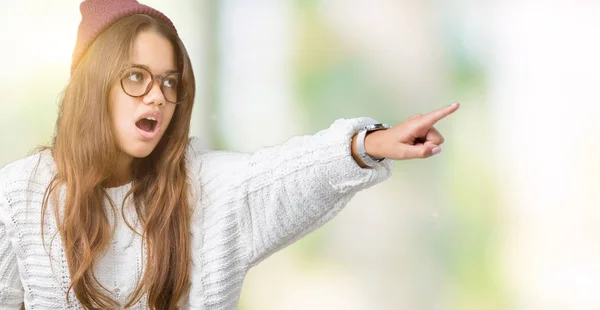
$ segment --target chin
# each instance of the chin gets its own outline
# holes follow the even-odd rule
[[[144,158],[150,155],[156,147],[156,145],[155,145],[150,146],[144,145],[140,147],[135,149],[130,149],[125,152],[130,156],[134,158],[138,158],[139,159]]]
[[[152,152],[155,149],[150,149],[152,150],[144,151],[140,151],[133,154],[133,158],[134,157],[139,159],[148,157]]]

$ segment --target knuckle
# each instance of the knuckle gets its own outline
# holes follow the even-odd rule
[[[417,132],[415,131],[420,130],[421,127],[418,121],[411,122],[409,127],[413,132]]]

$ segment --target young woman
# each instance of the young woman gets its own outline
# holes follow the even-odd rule
[[[297,136],[278,146],[261,148],[252,154],[202,150],[196,138],[188,138],[194,94],[194,75],[186,50],[170,20],[163,14],[134,0],[86,0],[81,5],[82,17],[73,58],[70,81],[62,99],[53,143],[36,154],[9,164],[0,171],[0,309],[232,309],[236,308],[244,278],[249,269],[270,255],[324,224],[342,209],[356,192],[383,181],[391,175],[393,160],[429,157],[439,152],[443,138],[433,126],[439,120],[455,111],[457,104],[423,115],[416,115],[394,127],[379,125],[371,118],[338,119],[328,128],[313,135]]]

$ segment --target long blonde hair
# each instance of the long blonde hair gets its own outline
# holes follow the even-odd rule
[[[63,214],[59,215],[58,205],[53,211],[58,224],[58,230],[64,246],[71,279],[70,287],[81,304],[87,309],[105,309],[118,307],[95,277],[93,270],[97,258],[101,257],[107,249],[112,239],[112,230],[103,206],[104,198],[108,197],[105,188],[113,175],[120,151],[111,125],[108,101],[110,88],[118,82],[122,71],[128,63],[134,40],[141,31],[150,30],[162,35],[170,41],[174,49],[178,66],[183,78],[182,88],[188,93],[187,100],[176,106],[171,122],[163,137],[150,155],[142,159],[134,159],[132,163],[132,185],[122,204],[131,196],[143,231],[139,232],[145,244],[147,252],[145,271],[126,307],[136,304],[146,292],[148,304],[151,309],[175,309],[178,301],[186,294],[190,284],[189,278],[191,255],[189,238],[190,220],[193,211],[189,201],[190,187],[185,159],[195,88],[195,81],[187,51],[177,34],[163,22],[146,15],[133,15],[122,19],[103,32],[89,48],[72,74],[61,101],[54,139],[50,150],[56,164],[56,174],[45,191],[42,203],[42,232],[44,225],[44,217],[50,198],[62,185],[66,186]],[[109,198],[111,208],[117,209]],[[133,230],[132,226],[126,221],[127,226]]]

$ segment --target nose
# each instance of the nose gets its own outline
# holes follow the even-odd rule
[[[159,79],[153,79],[155,80],[150,83],[152,83],[150,91],[143,97],[143,102],[146,104],[155,104],[160,106],[164,104],[165,100],[164,96],[160,87],[161,80]]]

